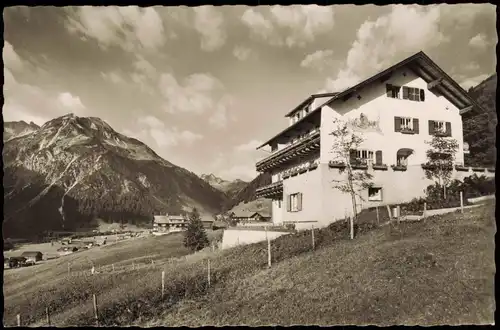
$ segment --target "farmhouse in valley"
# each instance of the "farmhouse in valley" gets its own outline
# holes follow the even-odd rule
[[[170,215],[155,215],[154,218],[153,228],[153,232],[160,233],[166,233],[183,231],[187,228],[188,220],[185,216],[181,215]]]
[[[364,139],[361,148],[351,151],[351,162],[354,170],[366,170],[373,175],[371,187],[362,192],[363,199],[357,198],[358,212],[369,207],[403,203],[424,195],[426,187],[434,182],[426,178],[422,164],[427,162],[428,141],[436,134],[457,140],[458,148],[454,177],[459,179],[472,174],[471,169],[464,167],[464,147],[461,116],[466,113],[481,110],[479,105],[451,78],[424,53],[420,52],[352,87],[340,92],[312,95],[288,113],[289,126],[259,147],[269,147],[271,154],[256,164],[257,171],[271,173],[272,183],[257,190],[255,195],[272,199],[272,221],[276,224],[294,223],[297,229],[311,227],[311,222],[317,226],[323,226],[352,214],[351,196],[335,188],[334,180],[345,181],[346,173],[341,171],[343,164],[339,162],[332,150],[335,138],[330,134],[334,129],[334,118],[345,122]],[[495,175],[482,169],[485,175]]]
[[[42,261],[43,257],[43,256],[42,252],[38,251],[26,251],[21,254],[22,257],[26,258],[26,261],[35,263],[39,261]]]

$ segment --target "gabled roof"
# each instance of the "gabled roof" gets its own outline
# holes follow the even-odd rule
[[[295,112],[299,109],[305,106],[309,103],[313,101],[314,99],[322,97],[334,97],[334,96],[339,93],[333,92],[332,93],[328,93],[314,94],[311,95],[297,106],[286,115],[285,116],[285,117],[289,117]]]
[[[428,83],[439,80],[442,82],[435,88],[440,90],[446,98],[452,102],[456,107],[460,109],[460,114],[464,114],[474,108],[481,109],[481,106],[475,102],[467,92],[422,51],[421,51],[377,74],[339,93],[315,109],[313,109],[313,112],[335,100],[345,97],[361,89],[371,83],[390,75],[393,72],[405,66],[409,66],[413,71],[424,79]]]
[[[257,211],[259,212],[254,212],[251,217],[255,217],[253,216],[258,215],[262,217],[267,218],[271,217],[271,215],[266,211]]]
[[[313,113],[319,112],[322,107],[336,100],[347,97],[371,83],[389,76],[395,71],[403,67],[407,66],[428,83],[435,81],[440,81],[436,88],[460,110],[460,114],[462,115],[474,109],[480,109],[484,111],[480,105],[455,81],[422,51],[420,51],[383,71],[341,92],[318,94],[312,95],[286,115],[289,115],[315,98],[329,96],[330,93],[332,97],[322,104],[311,111],[301,120],[285,129],[261,145],[257,149],[261,148],[292,129],[306,118],[312,118]]]
[[[42,254],[42,252],[38,251],[26,251],[22,253],[21,256],[36,256]]]

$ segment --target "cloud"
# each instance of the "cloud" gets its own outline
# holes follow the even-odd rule
[[[23,61],[15,51],[12,45],[7,41],[5,41],[4,44],[3,53],[3,57],[4,65],[5,67],[10,69],[16,71],[23,69],[24,65],[23,66]]]
[[[489,77],[491,75],[485,74],[481,74],[471,78],[466,78],[461,81],[460,84],[465,90],[468,90],[469,88],[477,86],[480,83]]]
[[[254,140],[256,139],[252,140],[247,143],[239,145],[235,147],[235,151],[242,152],[252,151],[256,151],[256,150],[263,142],[259,140]]]
[[[488,44],[486,37],[482,34],[478,34],[469,40],[469,46],[480,49],[484,49]]]
[[[253,52],[250,48],[242,46],[235,46],[233,49],[233,54],[238,60],[243,61],[247,60],[248,59],[252,56]]]
[[[164,98],[164,110],[168,113],[174,114],[189,113],[199,115],[206,113],[210,113],[209,124],[216,128],[222,128],[226,127],[228,120],[228,111],[234,101],[232,97],[226,93],[224,85],[215,77],[207,73],[198,73],[190,75],[181,82],[178,82],[174,75],[170,73],[164,73],[160,76],[159,83],[159,88]]]
[[[101,47],[105,49],[111,46],[119,46],[129,51],[136,49],[140,49],[153,50],[163,46],[166,40],[170,35],[164,32],[163,24],[161,18],[153,7],[142,8],[135,6],[118,7],[114,6],[100,7],[83,6],[78,8],[71,7],[67,9],[68,14],[68,18],[66,26],[70,32],[79,34],[86,38],[95,39]]]
[[[225,44],[226,38],[226,33],[223,26],[224,22],[224,18],[220,12],[212,6],[202,6],[194,8],[194,26],[196,30],[201,36],[201,49],[205,51],[213,51],[219,49]]]
[[[57,98],[58,103],[63,107],[69,109],[76,110],[80,110],[85,108],[80,99],[78,96],[73,96],[71,93],[67,92],[63,92],[62,94],[61,92]]]
[[[167,127],[161,120],[154,116],[148,115],[149,116],[142,117],[138,119],[138,125],[139,129],[135,128],[133,130],[124,130],[125,135],[133,136],[141,140],[148,141],[154,141],[157,146],[161,148],[167,148],[181,145],[186,146],[190,146],[195,142],[202,139],[202,135],[186,130],[181,130],[176,127]]]
[[[380,17],[375,21],[365,21],[357,31],[357,37],[347,55],[346,61],[335,78],[328,78],[324,88],[329,91],[342,91],[390,65],[420,50],[435,47],[447,40],[440,31],[440,7],[432,6],[423,7],[418,6],[394,5],[390,13]]]
[[[116,72],[112,72],[108,73],[101,72],[101,76],[107,81],[109,81],[115,84],[125,83],[123,82],[125,82],[121,75],[120,74]]]
[[[331,68],[335,61],[333,58],[333,54],[334,54],[333,50],[319,50],[311,54],[308,54],[300,64],[301,67],[314,69],[320,71],[326,68]]]
[[[242,22],[250,29],[252,37],[266,42],[274,46],[303,47],[308,43],[314,41],[317,35],[331,31],[334,25],[333,10],[333,6],[301,5],[294,5],[292,6],[272,6],[268,11],[266,15],[252,8],[246,10],[241,17]]]

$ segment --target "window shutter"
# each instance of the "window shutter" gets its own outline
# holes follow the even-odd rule
[[[413,121],[413,130],[415,134],[419,134],[419,120],[418,118],[414,118]]]
[[[387,97],[392,97],[392,92],[393,86],[390,84],[386,84],[386,93]]]
[[[382,165],[383,163],[382,152],[383,151],[380,150],[376,151],[376,164],[378,165]]]
[[[403,88],[403,99],[408,99],[409,97],[409,88],[405,86],[401,87]]]
[[[428,124],[429,135],[434,135],[435,129],[434,121],[430,120],[429,119]]]
[[[424,89],[420,89],[420,101],[423,101],[421,102],[425,101],[425,91]]]
[[[401,130],[401,117],[394,117],[395,121],[394,120],[395,128],[395,132],[400,132]]]
[[[357,154],[356,150],[352,149],[349,154],[350,160],[351,163],[355,161],[357,157],[356,158]]]
[[[286,206],[287,212],[290,212],[291,210],[291,195],[287,195],[286,198]]]
[[[301,211],[302,209],[302,193],[299,193],[297,196],[298,201],[297,202],[297,211]]]
[[[452,122],[446,122],[446,136],[452,136],[451,123]]]

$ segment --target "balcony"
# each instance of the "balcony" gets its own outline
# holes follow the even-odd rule
[[[258,198],[262,197],[267,198],[273,198],[282,199],[283,191],[283,181],[279,181],[274,183],[273,183],[263,187],[257,189],[255,193],[256,197]]]
[[[257,171],[261,172],[275,168],[287,163],[293,160],[297,157],[303,157],[319,151],[320,145],[320,129],[315,129],[317,130],[312,131],[308,136],[297,141],[280,150],[275,152],[268,157],[258,162],[256,166]]]

